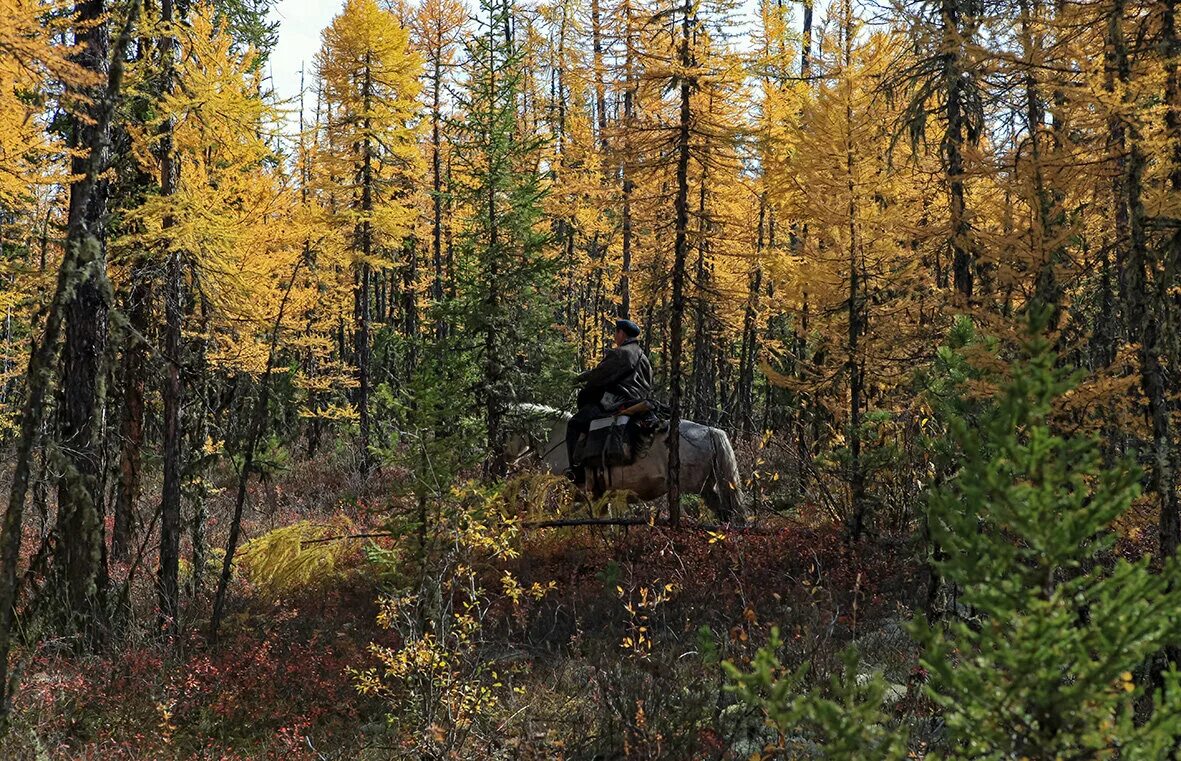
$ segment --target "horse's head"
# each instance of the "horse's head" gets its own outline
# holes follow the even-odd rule
[[[510,461],[517,461],[529,456],[544,457],[561,428],[561,437],[564,441],[564,425],[571,415],[563,411],[539,404],[520,403],[509,406],[504,419],[506,434],[505,453]]]
[[[535,444],[529,440],[529,438],[524,431],[509,429],[505,444],[505,455],[510,462],[518,461],[530,453],[535,448]]]

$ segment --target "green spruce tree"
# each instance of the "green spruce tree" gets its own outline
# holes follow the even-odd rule
[[[1175,673],[1165,674],[1165,690],[1154,693],[1150,678],[1133,676],[1166,645],[1175,642],[1181,592],[1179,565],[1171,558],[1154,574],[1147,556],[1134,563],[1114,558],[1112,523],[1127,510],[1139,490],[1139,472],[1130,460],[1104,470],[1100,443],[1093,437],[1056,435],[1048,421],[1054,401],[1072,389],[1075,379],[1061,368],[1039,320],[1034,320],[1025,340],[1026,361],[1016,365],[994,408],[975,426],[960,418],[951,421],[951,431],[966,459],[957,476],[933,494],[929,504],[929,528],[946,555],[937,565],[943,578],[961,588],[960,602],[976,613],[972,620],[954,620],[940,628],[919,620],[914,631],[925,650],[923,665],[931,671],[929,693],[944,710],[951,757],[1000,758],[1165,758],[1181,733],[1181,698]],[[1152,703],[1151,719],[1137,722],[1136,704]]]
[[[464,327],[464,341],[478,370],[475,390],[485,424],[489,474],[498,475],[504,471],[504,417],[512,402],[535,399],[556,360],[565,355],[554,344],[554,305],[562,301],[552,293],[555,263],[544,254],[547,234],[541,225],[543,188],[538,170],[538,154],[543,145],[542,138],[522,133],[518,120],[523,94],[524,56],[512,37],[515,17],[511,0],[481,0],[477,17],[478,29],[468,42],[469,76],[465,92],[461,95],[457,175],[464,179],[459,191],[473,210],[461,237],[458,260],[460,287],[455,307]]]
[[[1169,757],[1181,733],[1181,688],[1175,671],[1165,672],[1160,690],[1146,667],[1167,646],[1176,643],[1181,599],[1181,573],[1173,557],[1154,573],[1149,556],[1132,563],[1116,556],[1112,526],[1139,493],[1139,472],[1130,460],[1105,470],[1099,442],[1092,436],[1062,436],[1049,423],[1053,403],[1073,387],[1074,377],[1060,368],[1041,319],[1032,321],[1023,346],[1024,359],[1014,363],[993,404],[964,415],[954,413],[947,426],[962,459],[959,470],[931,494],[927,509],[931,535],[944,552],[935,564],[943,579],[960,589],[959,601],[971,615],[938,625],[919,619],[911,629],[922,648],[921,664],[931,673],[925,689],[941,710],[945,728],[936,751],[939,757],[983,759],[1155,759]],[[740,695],[761,706],[784,735],[809,729],[826,747],[865,757],[902,757],[903,749],[883,739],[887,716],[880,711],[884,692],[870,684],[854,690],[848,676],[802,697],[792,686],[800,683],[802,671],[783,678],[772,649],[758,657],[750,674],[731,669]],[[970,409],[971,405],[946,405],[949,411]]]

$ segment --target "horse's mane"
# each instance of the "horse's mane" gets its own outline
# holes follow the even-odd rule
[[[545,405],[530,403],[515,403],[509,405],[509,411],[518,413],[523,416],[537,416],[547,419],[556,419],[567,420],[572,417],[571,413]]]

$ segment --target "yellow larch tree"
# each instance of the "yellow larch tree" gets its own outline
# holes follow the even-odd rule
[[[69,32],[74,21],[65,3],[36,0],[0,0],[0,315],[3,343],[0,347],[0,434],[10,430],[18,390],[17,381],[24,369],[22,338],[31,321],[39,290],[48,285],[47,272],[57,252],[50,249],[49,231],[52,224],[64,224],[61,189],[69,176],[66,148],[59,135],[49,130],[48,118],[52,115],[55,100],[79,101],[84,90],[99,83],[95,73],[68,58],[68,48],[55,44],[55,37]]]
[[[177,38],[182,52],[175,76],[184,85],[160,97],[158,120],[170,120],[173,152],[179,167],[177,186],[170,196],[153,195],[130,214],[132,232],[118,243],[116,260],[124,263],[142,250],[160,250],[161,245],[183,253],[193,280],[191,286],[207,301],[210,319],[206,335],[211,365],[230,373],[260,374],[265,363],[265,339],[254,330],[273,322],[274,290],[301,254],[302,231],[288,226],[293,204],[287,180],[278,172],[274,154],[264,138],[278,117],[259,95],[259,73],[254,70],[252,53],[237,53],[224,25],[215,25],[211,6],[197,5]],[[159,171],[153,155],[159,136],[158,121],[135,133],[134,147],[144,171]]]
[[[848,486],[848,498],[840,507],[854,536],[864,530],[873,474],[867,463],[866,447],[882,433],[869,424],[874,409],[888,410],[897,400],[890,392],[907,386],[913,365],[930,351],[922,303],[930,287],[921,257],[921,214],[933,203],[933,190],[913,183],[911,171],[922,156],[908,154],[904,145],[891,152],[893,119],[886,116],[895,105],[878,95],[877,82],[897,54],[900,38],[876,31],[857,44],[857,21],[845,2],[842,34],[823,40],[828,55],[818,63],[829,71],[803,106],[797,142],[785,165],[796,187],[767,189],[785,217],[808,229],[797,252],[786,252],[770,265],[777,284],[776,307],[801,316],[808,308],[808,349],[796,358],[797,375],[790,376],[767,370],[775,382],[803,391],[815,402],[813,427],[824,432],[815,445],[828,447],[828,461]],[[800,352],[798,347],[780,347],[782,351]]]
[[[323,33],[323,45],[317,59],[326,113],[325,139],[317,154],[319,165],[314,170],[320,202],[330,211],[334,232],[351,254],[354,305],[352,359],[358,377],[353,402],[358,414],[360,459],[363,471],[371,467],[370,438],[370,333],[374,272],[383,273],[395,266],[408,267],[412,264],[401,256],[406,246],[418,245],[408,238],[417,215],[413,195],[422,173],[418,140],[417,119],[421,56],[410,47],[409,32],[392,13],[379,7],[374,0],[348,0],[341,13]]]

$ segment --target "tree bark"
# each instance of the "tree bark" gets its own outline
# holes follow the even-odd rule
[[[960,12],[955,0],[941,0],[940,11],[942,39],[942,60],[946,102],[945,106],[946,130],[943,142],[946,180],[948,184],[950,219],[950,243],[954,286],[965,301],[970,301],[973,291],[973,258],[968,237],[968,225],[966,219],[963,150],[965,128],[963,110],[964,90],[963,75],[959,52],[961,43]]]
[[[1165,116],[1166,138],[1172,150],[1168,187],[1174,197],[1181,197],[1181,75],[1177,62],[1181,55],[1181,44],[1176,27],[1176,0],[1161,0],[1161,44],[1166,73],[1166,112]],[[1178,503],[1175,480],[1176,474],[1175,444],[1172,438],[1171,415],[1167,395],[1164,401],[1165,409],[1160,412],[1162,419],[1161,431],[1157,434],[1156,412],[1154,412],[1154,435],[1167,450],[1157,457],[1168,464],[1168,480],[1161,486],[1169,491],[1162,500],[1160,522],[1160,543],[1162,556],[1169,557],[1176,554],[1181,538],[1181,507]],[[1181,267],[1181,228],[1175,226],[1165,242],[1162,268],[1164,275],[1163,282],[1156,288],[1163,313],[1175,304],[1173,292],[1178,271]],[[1174,322],[1164,314],[1157,314],[1158,330]],[[1168,366],[1172,367],[1177,357],[1169,357]],[[1175,648],[1171,653],[1171,660],[1178,660]]]
[[[362,258],[356,272],[354,317],[355,321],[354,346],[358,385],[355,394],[355,404],[359,419],[359,456],[362,472],[368,474],[372,468],[370,445],[369,388],[370,381],[369,312],[371,269],[369,263],[372,252],[373,175],[372,166],[373,160],[369,120],[367,116],[363,123],[364,135],[360,148],[361,174],[361,219],[355,228],[356,244]],[[372,96],[371,63],[367,52],[363,75],[362,96],[366,115],[370,113]]]
[[[201,453],[191,459],[190,467],[191,471],[190,480],[197,484],[188,495],[192,507],[191,520],[189,525],[191,546],[191,572],[187,591],[193,598],[198,597],[203,590],[208,549],[205,530],[208,514],[206,499],[208,495],[203,485],[210,458],[202,452],[209,437],[210,382],[209,366],[207,361],[210,305],[201,289],[195,271],[192,278],[197,286],[194,290],[200,293],[200,309],[199,340],[193,342],[193,374],[196,381],[197,410],[188,432],[189,452]]]
[[[132,284],[127,306],[129,326],[133,332],[128,336],[123,358],[123,415],[120,432],[121,446],[118,483],[113,517],[112,556],[115,560],[127,560],[133,547],[136,528],[136,505],[140,495],[142,460],[142,450],[144,443],[145,388],[146,352],[143,339],[147,332],[151,309],[151,282],[145,265],[141,263],[134,268],[131,276]]]
[[[407,343],[404,378],[408,382],[413,378],[418,359],[417,355],[419,342],[416,284],[418,275],[418,243],[411,237],[404,243],[405,261],[403,267],[402,299],[403,319],[403,329]]]
[[[803,0],[803,11],[801,43],[801,78],[805,80],[809,79],[811,75],[811,59],[813,16],[813,0]]]
[[[603,46],[603,39],[600,8],[600,0],[591,0],[591,12],[593,69],[596,103],[597,135],[600,149],[605,156],[608,151],[607,124],[606,89],[604,79]]]
[[[497,192],[500,185],[500,175],[491,144],[487,153],[487,193],[488,267],[487,271],[488,289],[485,300],[484,332],[483,336],[486,432],[489,455],[486,465],[486,474],[496,477],[503,476],[506,466],[502,443],[502,401],[499,397],[502,368],[498,349],[496,316],[500,311],[499,266],[500,249]],[[490,39],[488,47],[488,118],[489,130],[495,123],[495,95],[499,84],[496,78],[495,46]],[[505,40],[508,51],[512,49],[508,5],[506,1],[505,12]]]
[[[86,250],[96,248],[97,244],[82,212],[87,206],[103,169],[101,160],[105,147],[102,143],[90,146],[83,175],[72,192],[77,194],[77,204],[71,204],[67,225],[63,259],[58,274],[53,298],[47,312],[44,333],[31,352],[27,375],[27,391],[20,419],[20,432],[14,454],[14,465],[9,497],[0,534],[0,733],[7,731],[16,683],[10,661],[11,650],[16,621],[16,605],[20,590],[18,571],[21,546],[23,514],[32,466],[32,451],[41,422],[44,404],[52,382],[53,366],[66,306],[80,271],[87,258]],[[124,71],[123,59],[131,37],[131,24],[139,16],[140,0],[130,0],[126,24],[114,46],[106,86],[95,120],[94,140],[102,140],[106,136],[122,83]]]
[[[672,275],[669,363],[670,413],[669,431],[667,436],[668,456],[668,499],[670,524],[680,526],[680,444],[679,427],[682,417],[682,370],[683,326],[685,307],[685,271],[688,249],[688,208],[690,140],[692,119],[690,69],[693,64],[691,53],[692,13],[693,7],[690,0],[685,0],[682,10],[682,37],[680,43],[680,100],[677,142],[674,261]]]
[[[758,343],[758,326],[759,300],[762,283],[762,258],[764,254],[767,211],[766,195],[764,191],[759,198],[758,226],[756,240],[756,261],[750,277],[746,307],[744,311],[742,343],[740,353],[740,367],[737,397],[737,417],[743,435],[749,437],[754,433],[754,387],[755,365],[759,350]]]
[[[103,409],[105,398],[105,379],[102,367],[107,345],[110,284],[106,280],[105,219],[109,182],[100,178],[89,189],[77,184],[71,188],[69,215],[81,217],[92,245],[86,247],[72,295],[65,307],[65,335],[61,358],[61,382],[58,425],[64,472],[58,486],[57,542],[53,560],[64,581],[63,615],[69,629],[83,632],[83,645],[95,645],[102,616],[103,539],[102,535],[103,495],[100,487]],[[108,73],[111,40],[103,0],[85,0],[75,5],[79,26],[75,36],[76,61],[97,75]],[[69,143],[74,151],[98,151],[98,165],[106,166],[110,124],[99,124],[95,112],[103,107],[101,99],[94,98],[85,117],[73,116]],[[84,173],[89,158],[80,152],[71,159],[71,172],[76,176]]]
[[[863,317],[864,285],[861,277],[859,261],[853,125],[852,84],[852,17],[851,0],[843,0],[844,41],[845,139],[849,251],[848,256],[849,271],[847,371],[849,375],[850,399],[849,449],[850,455],[850,486],[852,517],[850,535],[852,540],[858,541],[864,532],[866,516],[865,474],[861,457],[861,426],[864,365],[860,350]]]
[[[444,299],[443,282],[443,212],[441,144],[441,123],[442,57],[444,53],[440,36],[440,44],[432,62],[431,107],[431,120],[432,242],[432,260],[434,271],[432,295],[439,313],[436,319],[435,332],[436,340],[443,341],[447,334],[447,326],[440,307]]]
[[[633,147],[631,139],[633,132],[637,93],[634,36],[631,0],[625,0],[622,10],[625,27],[624,34],[625,40],[623,111],[623,150],[620,163],[621,193],[621,233],[622,237],[621,274],[618,291],[620,300],[620,315],[626,319],[631,319],[631,273],[633,257],[633,219],[631,203],[635,184],[632,177]]]
[[[181,424],[182,404],[181,353],[184,287],[180,253],[169,241],[168,246],[165,280],[165,355],[167,363],[165,381],[162,391],[163,407],[163,475],[158,582],[158,604],[162,631],[171,635],[177,632],[178,603],[179,551],[181,525],[182,429]],[[178,168],[173,156],[172,123],[167,120],[162,128],[160,151],[161,195],[167,198],[175,192]],[[169,95],[173,87],[176,42],[167,29],[160,43],[163,74],[162,92]],[[174,21],[174,0],[161,0],[161,20],[167,26]],[[165,231],[174,226],[174,220],[166,215],[163,224]]]
[[[1043,128],[1046,110],[1045,102],[1040,93],[1037,72],[1043,63],[1039,58],[1044,47],[1044,41],[1034,28],[1039,22],[1040,6],[1036,0],[1020,0],[1020,35],[1024,60],[1025,117],[1027,123],[1030,169],[1033,186],[1033,197],[1028,200],[1035,212],[1030,238],[1031,252],[1036,269],[1035,298],[1038,303],[1051,310],[1049,329],[1056,329],[1060,320],[1060,290],[1056,270],[1061,254],[1059,247],[1049,245],[1054,236],[1054,214],[1055,200],[1047,185],[1045,174],[1046,147],[1043,138]]]
[[[707,193],[709,145],[703,141],[702,149],[701,172],[698,185],[697,216],[698,239],[696,243],[697,255],[694,280],[696,287],[693,302],[694,311],[693,346],[691,372],[692,403],[691,412],[695,420],[712,425],[713,402],[709,380],[709,360],[711,344],[707,318],[707,298],[709,278],[706,261],[709,244],[708,240],[709,230],[707,219]]]

